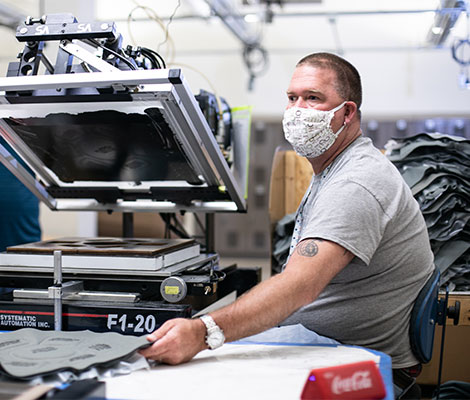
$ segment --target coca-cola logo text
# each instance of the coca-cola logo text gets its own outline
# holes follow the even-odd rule
[[[341,394],[347,392],[359,391],[360,390],[372,388],[372,381],[370,376],[370,372],[366,370],[367,371],[359,371],[355,372],[351,377],[341,378],[341,376],[337,375],[332,379],[331,391],[335,394]]]

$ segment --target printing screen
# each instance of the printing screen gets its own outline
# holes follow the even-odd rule
[[[112,109],[104,104],[95,103],[95,109],[86,109],[78,111],[67,110],[73,106],[65,104],[51,104],[47,110],[43,105],[28,105],[33,116],[25,117],[25,108],[20,112],[12,112],[8,116],[3,112],[3,120],[34,153],[47,168],[52,171],[62,182],[69,183],[77,181],[129,181],[133,182],[152,181],[185,181],[191,184],[200,184],[201,182],[188,160],[159,107],[154,107],[129,105],[127,111],[125,103],[114,104]],[[65,111],[54,111],[61,106]]]

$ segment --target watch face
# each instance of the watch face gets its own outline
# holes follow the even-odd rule
[[[210,334],[207,339],[207,343],[209,346],[209,347],[213,349],[221,346],[224,342],[224,336],[222,332],[217,331]]]

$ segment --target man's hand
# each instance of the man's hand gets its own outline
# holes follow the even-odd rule
[[[173,365],[186,362],[193,358],[199,352],[208,348],[205,342],[206,328],[202,321],[198,319],[188,319],[179,318],[168,320],[158,329],[147,337],[148,340],[154,343],[149,347],[138,352],[147,358],[160,362]]]

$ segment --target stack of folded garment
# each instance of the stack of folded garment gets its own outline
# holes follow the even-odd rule
[[[277,222],[273,234],[273,246],[271,264],[271,269],[273,274],[280,273],[283,269],[289,254],[290,245],[295,225],[295,219],[296,213],[290,213],[292,214],[287,214]]]
[[[432,248],[435,258],[435,263],[441,272],[441,286],[448,285],[450,291],[470,291],[470,140],[461,137],[446,135],[438,133],[421,133],[411,137],[391,140],[386,145],[386,155],[398,168],[419,204],[427,225]]]

